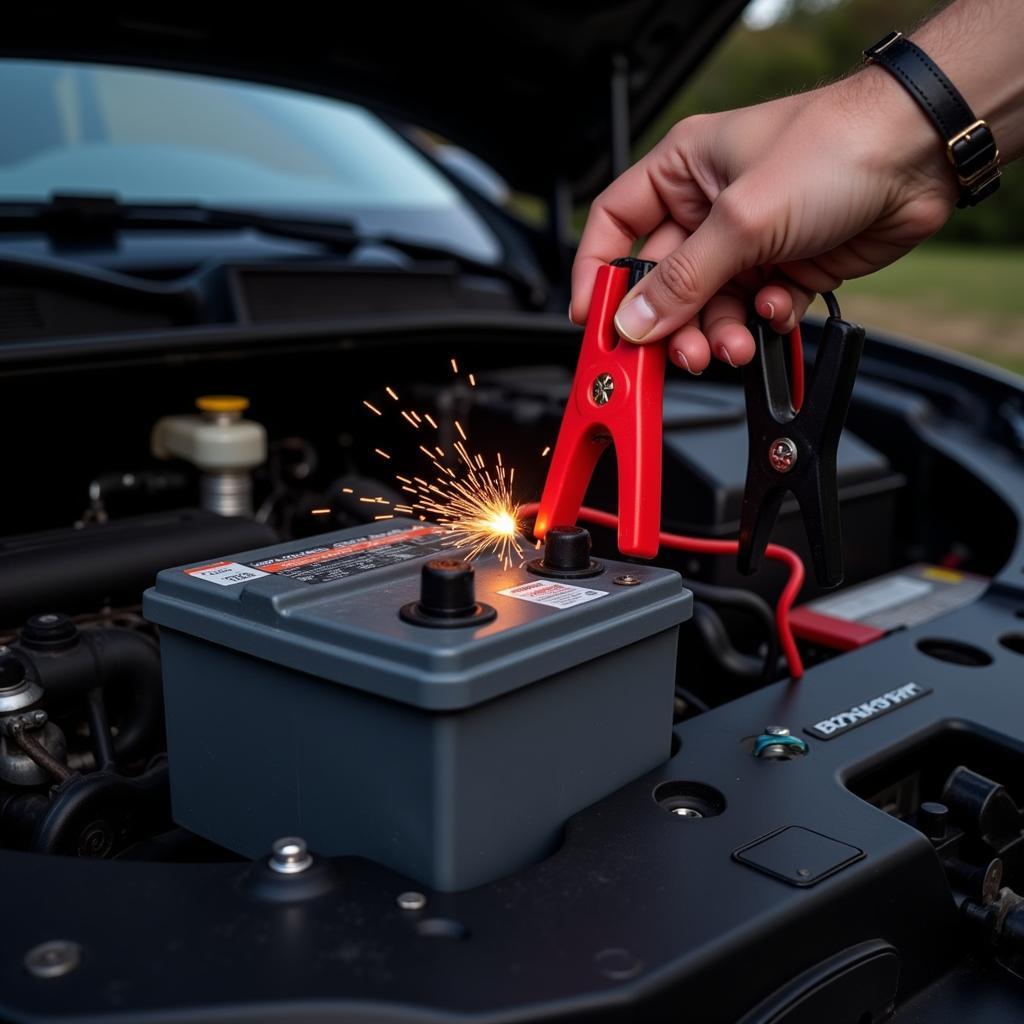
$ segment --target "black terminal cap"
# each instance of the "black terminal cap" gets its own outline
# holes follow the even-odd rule
[[[72,646],[78,638],[78,630],[75,624],[67,615],[52,612],[39,614],[31,617],[20,631],[21,642],[27,647],[37,649],[62,649]]]
[[[591,558],[591,538],[588,530],[577,526],[552,526],[546,534],[543,557],[532,561],[527,565],[528,571],[544,577],[565,579],[584,578],[598,575],[604,571],[603,564]]]
[[[12,689],[18,686],[24,681],[26,674],[25,664],[12,652],[6,649],[0,649],[4,651],[0,655],[0,690]]]
[[[443,558],[428,561],[422,566],[420,601],[401,607],[400,612],[401,619],[417,625],[444,628],[478,625],[493,620],[497,614],[493,608],[477,602],[475,596],[475,573],[472,564],[460,559]]]

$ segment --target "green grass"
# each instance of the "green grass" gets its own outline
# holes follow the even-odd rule
[[[846,282],[839,295],[845,314],[866,325],[971,354],[1024,374],[1024,247],[974,247],[932,243],[923,246],[896,263],[868,277]]]
[[[863,294],[918,303],[951,312],[976,312],[1001,314],[1024,318],[1024,247],[995,248],[933,244],[924,246],[872,276],[851,281],[843,286],[843,295]]]

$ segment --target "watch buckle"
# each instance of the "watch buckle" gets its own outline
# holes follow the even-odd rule
[[[956,134],[946,144],[947,156],[956,171],[959,182],[962,187],[969,189],[988,183],[994,172],[999,177],[999,152],[997,148],[992,158],[980,168],[968,175],[963,175],[960,171],[956,161],[955,146],[962,141],[970,142],[972,134],[982,128],[989,129],[986,121],[979,119]]]

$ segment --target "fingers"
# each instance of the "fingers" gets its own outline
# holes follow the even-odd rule
[[[710,363],[711,351],[706,337],[699,327],[695,319],[673,334],[668,341],[667,350],[670,361],[692,374],[698,375],[704,371]]]
[[[723,192],[706,219],[682,244],[662,258],[655,269],[636,285],[624,299],[615,317],[616,328],[620,335],[634,342],[647,343],[665,338],[693,320],[707,301],[728,281],[746,266],[750,254],[735,230],[730,230],[732,203],[723,201],[728,192]]]
[[[755,297],[755,307],[759,315],[768,320],[773,330],[781,334],[789,333],[804,316],[813,299],[813,293],[791,282],[780,280],[775,280],[759,289]]]
[[[584,323],[589,309],[595,276],[599,267],[629,253],[636,240],[652,232],[666,219],[667,210],[648,172],[648,156],[618,177],[593,203],[579,244],[572,271],[572,300],[569,317],[576,323]]]
[[[667,219],[657,226],[649,235],[643,244],[638,254],[638,258],[651,261],[658,262],[682,245],[690,234],[680,225],[671,219]]]
[[[755,347],[753,336],[747,326],[749,315],[748,296],[727,290],[714,295],[706,305],[702,317],[703,328],[711,354],[734,367],[746,364],[753,358]]]

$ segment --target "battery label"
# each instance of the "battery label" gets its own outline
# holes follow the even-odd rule
[[[608,592],[552,581],[538,581],[520,585],[497,592],[502,595],[561,609],[568,608],[606,596]]]
[[[332,545],[322,545],[305,548],[249,563],[250,567],[261,574],[270,573],[313,584],[333,581],[451,548],[452,542],[451,533],[442,527],[425,525],[420,527],[403,528],[339,541]]]
[[[232,586],[268,575],[267,572],[235,562],[219,562],[208,565],[184,570],[190,576],[221,586]]]
[[[890,576],[876,582],[854,588],[848,593],[814,602],[815,611],[837,618],[852,621],[862,621],[871,616],[927,595],[935,589],[934,585],[921,579],[904,576]]]

